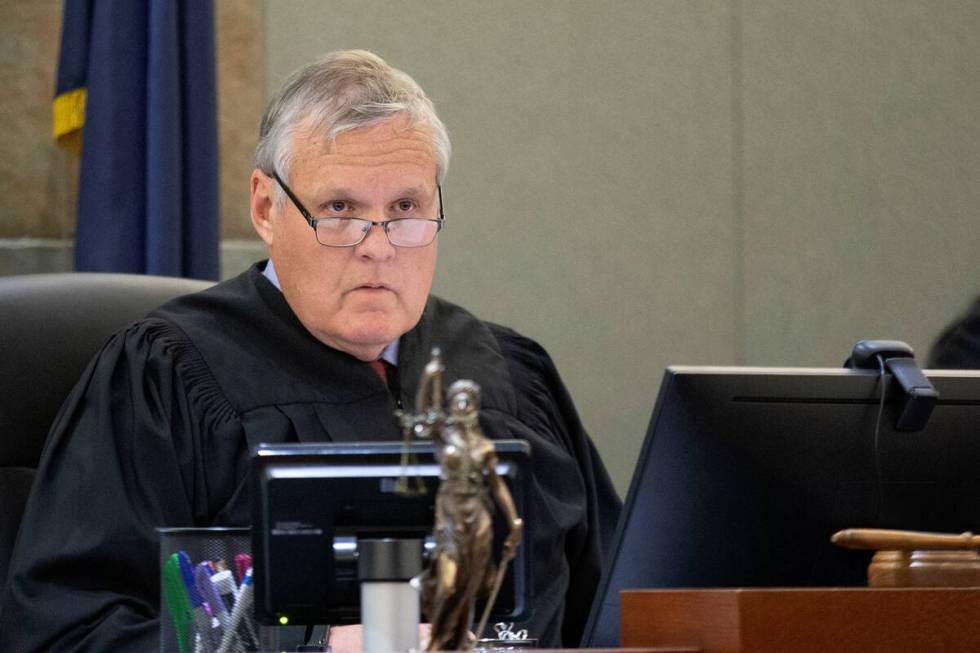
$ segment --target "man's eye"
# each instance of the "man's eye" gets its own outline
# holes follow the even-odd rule
[[[349,203],[345,201],[338,200],[329,202],[328,207],[331,212],[340,213],[346,212],[349,208]]]
[[[413,210],[415,207],[415,203],[411,200],[401,200],[397,203],[397,207],[400,211],[407,212]]]

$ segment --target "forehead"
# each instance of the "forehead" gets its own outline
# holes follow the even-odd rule
[[[291,176],[315,177],[323,183],[347,185],[358,183],[376,184],[381,180],[389,180],[396,183],[435,184],[436,167],[431,130],[421,125],[409,126],[404,119],[394,119],[379,124],[342,132],[334,140],[311,128],[299,129],[294,137]]]

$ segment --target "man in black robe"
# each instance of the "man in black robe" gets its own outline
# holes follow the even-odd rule
[[[398,440],[401,434],[392,413],[398,404],[411,405],[421,370],[433,345],[442,348],[447,379],[469,378],[483,387],[481,425],[491,438],[523,438],[532,444],[533,470],[528,511],[534,591],[531,618],[520,626],[549,647],[577,645],[620,505],[606,472],[548,355],[539,345],[509,329],[484,322],[459,307],[430,295],[443,212],[440,187],[449,161],[449,137],[416,82],[368,52],[336,52],[292,75],[263,117],[251,186],[252,222],[269,249],[270,260],[204,292],[177,299],[114,335],[84,373],[53,425],[23,521],[0,614],[0,651],[86,650],[149,651],[158,648],[159,576],[157,526],[247,526],[249,519],[247,472],[249,449],[260,442]],[[386,365],[399,382],[386,384],[375,368]]]
[[[967,312],[946,327],[933,345],[928,360],[927,367],[934,369],[980,369],[980,297],[970,307]]]

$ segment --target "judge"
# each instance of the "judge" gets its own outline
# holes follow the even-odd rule
[[[545,647],[577,646],[620,504],[607,474],[548,355],[538,344],[507,328],[484,322],[460,307],[431,295],[440,228],[466,228],[441,201],[451,146],[429,99],[412,79],[369,52],[335,52],[293,74],[275,96],[262,119],[250,200],[252,223],[268,248],[269,260],[206,291],[175,300],[112,336],[77,384],[52,427],[20,531],[0,615],[0,651],[151,651],[158,647],[159,580],[157,527],[249,525],[247,467],[249,448],[260,442],[395,440],[401,436],[393,412],[398,404],[411,405],[420,373],[434,344],[443,350],[447,379],[468,378],[482,386],[481,426],[489,438],[525,438],[532,446],[533,470],[527,507],[534,588],[529,621],[518,625]]]

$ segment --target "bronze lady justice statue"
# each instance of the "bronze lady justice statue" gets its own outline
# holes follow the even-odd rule
[[[473,644],[470,634],[476,598],[487,595],[487,604],[475,633],[479,636],[484,627],[509,562],[513,557],[522,535],[523,524],[507,486],[496,473],[497,458],[493,443],[483,434],[478,421],[480,388],[476,383],[466,380],[455,381],[448,390],[448,415],[442,410],[441,381],[444,369],[437,350],[423,372],[416,400],[417,415],[402,415],[403,425],[420,437],[432,437],[436,444],[436,456],[441,466],[441,482],[437,495],[434,533],[436,546],[432,563],[422,577],[422,609],[432,625],[428,651],[468,650]],[[491,493],[510,523],[510,531],[504,543],[499,569],[495,569],[492,553],[493,530]]]

